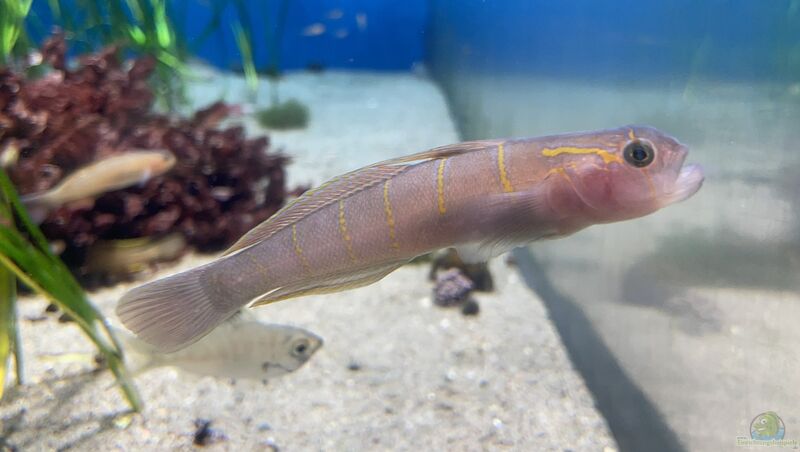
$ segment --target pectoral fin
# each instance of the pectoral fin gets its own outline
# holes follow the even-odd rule
[[[506,246],[496,246],[492,244],[488,244],[483,242],[476,242],[467,244],[460,245],[455,248],[460,259],[466,264],[473,264],[484,263],[492,258],[504,253],[515,247],[514,245]]]
[[[478,231],[483,231],[481,239],[455,246],[460,258],[466,263],[481,263],[524,244],[551,236],[557,233],[552,220],[554,215],[548,205],[546,189],[541,185],[526,191],[504,193],[491,196],[479,206],[470,206],[470,212],[464,214]]]

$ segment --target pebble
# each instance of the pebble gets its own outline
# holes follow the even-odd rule
[[[222,440],[226,439],[224,434],[216,430],[211,428],[212,421],[204,419],[196,419],[194,423],[196,428],[193,439],[193,444],[199,446],[206,446]]]
[[[480,306],[476,301],[471,298],[466,300],[462,306],[461,311],[464,316],[474,316],[479,314],[480,310]]]
[[[434,297],[434,304],[445,307],[459,305],[466,301],[469,294],[474,287],[474,283],[468,278],[457,268],[453,268],[441,273],[436,276],[436,282],[433,293]]]

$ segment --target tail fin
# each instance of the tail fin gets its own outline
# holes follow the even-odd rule
[[[139,286],[124,294],[117,306],[116,311],[122,323],[142,340],[152,345],[160,352],[171,352],[184,347],[204,336],[219,324],[231,316],[240,306],[231,307],[229,303],[216,303],[201,282],[206,268],[200,267]]]

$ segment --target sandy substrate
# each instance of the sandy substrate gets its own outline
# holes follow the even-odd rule
[[[212,428],[225,437],[210,447],[216,450],[261,450],[271,445],[282,450],[471,450],[513,448],[520,450],[614,450],[616,446],[585,385],[572,366],[540,300],[523,285],[515,269],[498,260],[491,265],[498,291],[476,295],[482,310],[477,317],[464,317],[458,310],[433,307],[426,265],[405,266],[373,286],[338,294],[308,297],[267,306],[254,311],[263,320],[306,327],[325,338],[325,345],[306,366],[295,373],[267,383],[195,377],[172,369],[156,369],[135,379],[146,405],[143,415],[123,416],[126,406],[108,373],[91,374],[91,347],[74,326],[59,324],[51,315],[42,319],[45,302],[28,298],[19,305],[28,384],[12,392],[0,408],[3,441],[24,450],[59,449],[100,450],[191,449],[196,418],[212,420]],[[373,161],[457,140],[440,93],[427,80],[408,75],[384,75],[333,73],[322,75],[300,74],[286,78],[284,93],[312,105],[312,122],[309,131],[272,134],[273,141],[297,157],[288,174],[291,182],[314,182]],[[226,90],[226,100],[236,102],[244,96],[241,82],[230,79],[198,81],[195,100],[199,105],[216,98],[212,87]],[[110,314],[125,285],[91,294],[93,302]],[[158,276],[202,263],[210,258],[190,255]]]

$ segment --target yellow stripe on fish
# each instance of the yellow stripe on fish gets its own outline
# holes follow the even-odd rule
[[[389,196],[390,181],[388,180],[384,183],[383,192],[384,209],[386,217],[386,221],[389,231],[390,245],[392,249],[397,250],[399,249],[399,244],[396,235],[396,226]]]
[[[309,263],[305,256],[299,242],[296,223],[291,226],[291,235],[294,252],[299,259],[306,272],[311,273],[311,268]]]
[[[505,161],[505,152],[503,143],[499,143],[497,151],[497,157],[499,176],[501,183],[504,192],[513,192],[514,190],[512,185],[508,177]]]
[[[352,244],[352,239],[348,231],[346,221],[344,200],[339,200],[339,209],[338,222],[339,228],[341,235],[346,247],[348,255],[353,263],[357,261],[357,259],[355,255]]]
[[[447,158],[444,158],[439,161],[439,164],[437,170],[437,191],[438,211],[441,216],[446,213],[445,199],[444,188],[444,177],[445,165]]]
[[[566,146],[551,148],[546,148],[542,149],[542,155],[546,157],[555,157],[564,154],[595,154],[601,157],[606,164],[613,162],[622,163],[622,162],[619,156],[601,148],[586,148]]]

